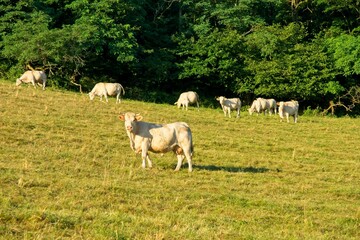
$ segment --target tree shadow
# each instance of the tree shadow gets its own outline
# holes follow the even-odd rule
[[[206,165],[194,165],[193,168],[210,171],[222,171],[234,173],[240,172],[249,173],[264,173],[270,171],[270,169],[261,167],[260,168],[254,167],[243,167],[225,166]]]

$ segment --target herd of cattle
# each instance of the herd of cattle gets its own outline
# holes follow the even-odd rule
[[[143,117],[139,114],[129,112],[119,114],[119,119],[125,122],[125,129],[130,141],[130,148],[137,153],[141,153],[142,161],[142,167],[145,168],[147,162],[149,167],[153,167],[148,152],[161,153],[172,151],[177,155],[178,162],[175,171],[180,170],[184,158],[187,158],[189,172],[192,172],[192,165],[193,143],[191,130],[187,123],[183,122],[176,122],[168,124],[158,124],[141,121]],[[297,122],[299,105],[297,101],[282,101],[278,103],[273,99],[258,98],[253,101],[251,107],[247,110],[251,116],[255,111],[258,114],[267,112],[270,115],[279,113],[281,122],[285,116],[289,123],[289,116],[293,116],[295,124]],[[125,91],[121,84],[117,83],[105,83],[101,82],[96,84],[89,94],[90,100],[93,100],[95,96],[99,96],[101,101],[103,95],[108,103],[108,96],[116,96],[116,104],[121,102],[121,94],[125,95]],[[42,71],[26,71],[21,77],[16,80],[17,87],[22,83],[31,83],[35,88],[38,83],[45,90],[47,78],[46,74]],[[241,101],[239,98],[228,98],[222,96],[215,98],[220,104],[225,116],[231,117],[231,110],[237,111],[237,117],[240,117]],[[181,93],[175,105],[179,108],[188,110],[189,104],[196,104],[199,111],[199,97],[197,93],[193,91]]]

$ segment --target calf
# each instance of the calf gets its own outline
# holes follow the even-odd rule
[[[150,151],[156,153],[164,153],[172,150],[177,156],[177,165],[174,171],[179,171],[185,156],[187,160],[189,173],[192,171],[192,155],[193,151],[192,134],[188,125],[183,122],[178,122],[167,124],[158,124],[141,121],[143,117],[141,115],[129,112],[119,114],[119,119],[125,122],[125,129],[130,140],[130,148],[136,152],[134,153],[141,153],[142,159],[142,167],[146,168],[146,159],[150,168],[152,167],[152,163],[147,151]]]

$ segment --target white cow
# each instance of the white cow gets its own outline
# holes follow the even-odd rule
[[[230,119],[231,118],[231,114],[230,116],[231,110],[237,110],[237,118],[241,117],[240,116],[241,100],[238,98],[229,98],[229,99],[223,96],[219,96],[221,97],[217,97],[216,99],[221,105],[225,118],[227,113]]]
[[[265,111],[268,109],[269,105],[267,101],[263,98],[258,98],[256,99],[255,99],[251,105],[251,106],[248,110],[250,115],[252,115],[255,111],[258,115],[263,112],[265,116]]]
[[[122,85],[118,83],[108,83],[100,82],[95,85],[92,90],[89,94],[90,100],[93,100],[95,96],[99,96],[101,101],[102,101],[102,97],[104,96],[106,100],[107,103],[108,101],[108,96],[115,96],[116,94],[116,103],[121,102],[121,92],[124,96],[125,92],[125,91]]]
[[[267,103],[268,101],[269,109],[269,114],[272,115],[272,113],[275,113],[276,116],[277,112],[277,103],[275,99],[266,99]]]
[[[294,117],[294,122],[297,123],[299,105],[297,101],[291,100],[293,101],[289,101],[285,102],[281,101],[279,104],[279,109],[280,121],[282,122],[285,114],[287,121],[288,123],[289,121],[289,117],[290,115]]]
[[[18,86],[22,83],[31,83],[36,89],[36,84],[42,85],[42,89],[45,90],[46,83],[47,79],[47,77],[44,71],[31,71],[29,70],[22,74],[22,76],[16,80],[16,86]]]
[[[130,148],[135,151],[136,154],[141,152],[142,160],[142,167],[146,168],[146,159],[150,168],[152,167],[152,163],[147,151],[150,151],[156,153],[163,153],[173,151],[177,156],[178,162],[175,171],[179,171],[185,156],[187,160],[189,173],[192,171],[192,155],[193,151],[192,134],[188,125],[183,122],[178,122],[167,124],[158,124],[145,122],[141,121],[143,117],[141,115],[129,112],[119,114],[119,119],[125,122],[125,128],[130,141]]]
[[[248,110],[250,115],[252,115],[252,113],[257,112],[257,114],[261,113],[263,112],[265,116],[266,110],[271,116],[274,111],[276,115],[277,110],[275,109],[277,108],[276,101],[273,99],[256,98],[258,99],[254,100],[251,106]]]
[[[177,101],[177,102],[173,103],[179,108],[182,106],[183,111],[185,106],[186,110],[188,110],[188,105],[191,104],[195,104],[196,102],[197,106],[197,107],[199,111],[199,97],[197,93],[193,91],[189,91],[187,92],[181,93]]]

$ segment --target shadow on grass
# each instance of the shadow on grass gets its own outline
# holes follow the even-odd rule
[[[222,166],[208,165],[204,166],[198,165],[194,165],[193,168],[210,171],[221,171],[237,173],[235,172],[255,173],[264,173],[269,171],[269,169],[260,167],[261,168],[251,167],[238,167],[226,166]]]

